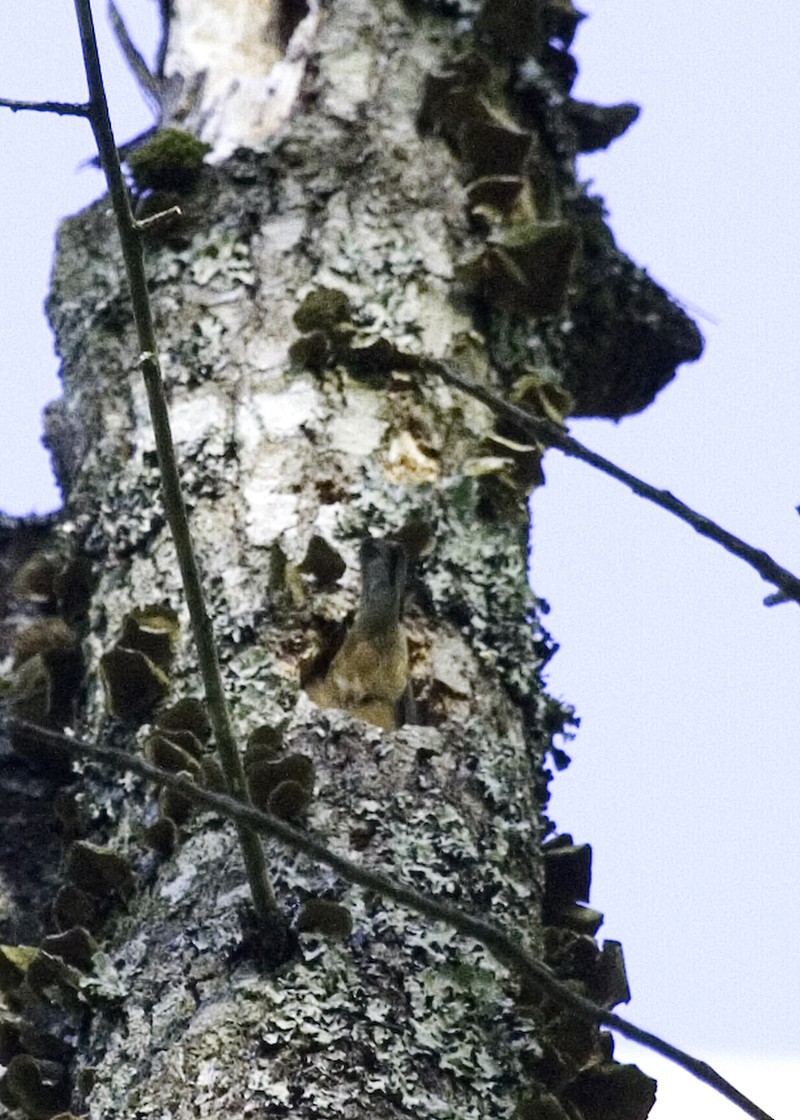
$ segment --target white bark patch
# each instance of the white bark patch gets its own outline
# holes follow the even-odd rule
[[[180,901],[187,893],[196,875],[196,868],[188,864],[183,860],[179,860],[179,872],[172,880],[161,887],[159,893],[161,897],[174,904]]]
[[[330,84],[325,100],[325,107],[330,114],[343,120],[355,120],[359,106],[370,100],[373,86],[372,75],[374,56],[370,51],[355,49],[335,55],[329,53],[325,59],[325,76]]]
[[[318,393],[311,384],[297,381],[293,383],[286,391],[279,393],[255,393],[250,402],[255,409],[258,421],[264,434],[269,437],[276,438],[292,436],[299,434],[302,426],[307,424],[315,412],[318,401]]]
[[[237,147],[259,148],[287,119],[295,103],[319,19],[316,0],[309,0],[309,13],[296,27],[282,58],[278,38],[275,5],[267,0],[175,0],[170,26],[170,50],[165,70],[167,75],[204,75],[198,103],[192,107],[192,117],[198,121],[198,136],[212,145],[214,163],[226,159]]]
[[[329,420],[328,434],[331,447],[334,451],[363,458],[373,454],[379,449],[388,427],[387,423],[379,414],[382,404],[381,394],[352,385],[348,387],[346,406]]]
[[[411,234],[423,258],[426,272],[448,281],[452,279],[454,271],[452,258],[447,250],[447,241],[446,224],[442,214],[428,210],[413,214],[410,223]]]
[[[314,386],[307,382],[297,381],[281,392],[258,392],[248,396],[245,405],[239,409],[236,422],[236,432],[242,451],[253,453],[264,440],[284,439],[299,435],[303,427],[307,427],[317,412],[319,396]]]
[[[245,497],[248,508],[247,535],[253,546],[265,547],[271,544],[282,534],[296,527],[299,521],[299,507],[297,498],[292,495],[283,494],[269,486],[268,470],[266,476],[256,477],[252,485],[246,488]]]
[[[454,697],[467,698],[472,694],[472,680],[474,676],[474,664],[466,649],[462,639],[442,633],[437,635],[431,651],[432,678],[442,684]]]
[[[264,372],[282,370],[286,363],[286,346],[282,340],[277,340],[264,333],[259,333],[256,337],[248,339],[245,345],[244,362],[247,368]]]
[[[339,533],[339,517],[343,507],[341,503],[333,503],[320,506],[313,527],[316,532],[329,542],[337,540]],[[343,556],[348,564],[348,572],[355,566],[355,551],[352,564],[347,556]],[[341,544],[337,541],[337,546],[342,551]],[[345,581],[347,573],[345,573]]]
[[[171,405],[170,418],[174,443],[196,443],[206,438],[215,431],[221,435],[228,427],[226,403],[217,391],[210,388],[206,391],[198,390],[190,397],[177,400]]]
[[[303,235],[306,227],[306,218],[304,214],[297,215],[289,214],[263,222],[260,228],[266,250],[276,252],[288,252],[295,248]]]
[[[293,444],[285,447],[266,447],[248,472],[249,481],[242,491],[245,507],[245,522],[248,539],[255,546],[264,547],[271,544],[282,535],[296,528],[300,521],[298,493],[302,479],[302,463]]]

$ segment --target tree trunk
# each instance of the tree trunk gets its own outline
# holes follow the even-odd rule
[[[160,84],[164,126],[186,125],[214,148],[197,182],[139,161],[140,213],[161,209],[177,190],[184,217],[149,234],[148,275],[184,488],[237,732],[312,760],[315,777],[311,805],[288,807],[334,850],[512,928],[535,953],[601,1003],[618,1003],[588,901],[588,852],[558,841],[545,860],[548,753],[572,716],[542,692],[540,671],[552,648],[527,587],[527,492],[540,481],[541,449],[496,422],[487,408],[422,370],[422,359],[443,359],[546,416],[623,414],[642,408],[701,344],[693,323],[615,248],[598,202],[575,182],[575,152],[610,142],[636,114],[628,105],[605,110],[572,102],[569,45],[578,17],[568,0],[487,3],[471,29],[477,4],[339,0],[328,8],[174,0]],[[89,927],[102,948],[89,984],[27,980],[8,997],[48,1043],[19,1042],[20,1050],[70,1066],[72,1108],[99,1117],[364,1116],[643,1118],[652,1104],[653,1082],[610,1061],[610,1039],[516,985],[482,948],[267,841],[268,862],[281,902],[292,912],[314,897],[339,901],[354,919],[349,940],[302,931],[292,960],[270,973],[241,950],[247,887],[232,825],[86,763],[76,784],[35,775],[15,756],[3,758],[4,788],[20,819],[1,836],[7,887],[5,941],[29,944],[73,924]],[[180,623],[166,704],[201,692],[173,545],[162,513],[157,465],[117,236],[105,199],[61,225],[49,310],[62,360],[63,400],[49,409],[48,437],[66,503],[59,522],[9,527],[6,567],[35,552],[88,557],[95,579],[89,607],[66,609],[63,581],[37,610],[66,612],[86,662],[78,725],[94,737],[140,752],[158,714],[136,684],[123,696],[101,684],[101,657],[130,645],[135,609],[169,606]],[[401,541],[410,562],[405,612],[414,706],[379,716],[332,684],[335,659],[357,607],[359,543],[370,537]],[[131,883],[80,868],[86,842],[114,849],[134,871]],[[2,1100],[48,1116],[69,1100],[7,1079]],[[40,831],[39,867],[17,867],[20,829]],[[174,851],[168,825],[152,828],[159,813],[181,829]],[[58,812],[45,827],[42,807],[52,795]],[[73,558],[67,586],[86,572]],[[215,773],[204,752],[197,770]]]

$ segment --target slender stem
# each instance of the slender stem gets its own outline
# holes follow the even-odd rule
[[[146,231],[151,231],[168,220],[182,217],[183,213],[182,209],[178,205],[172,206],[165,210],[157,212],[149,217],[139,220],[135,220],[136,229],[141,232]]]
[[[128,32],[124,21],[113,0],[109,0],[108,12],[112,28],[118,43],[128,65],[146,98],[150,104],[161,110],[161,92],[159,80],[151,74],[143,57],[134,44]]]
[[[621,482],[638,495],[660,506],[688,524],[700,534],[716,542],[756,570],[762,578],[780,588],[782,597],[800,603],[800,579],[778,564],[765,552],[752,546],[685,504],[668,491],[659,489],[621,468],[576,440],[551,421],[537,417],[508,401],[490,389],[475,382],[443,362],[427,359],[420,365],[424,371],[432,372],[484,403],[497,414],[505,417],[531,436],[555,447],[566,455],[581,460]]]
[[[480,942],[504,965],[581,1019],[609,1028],[651,1050],[662,1055],[714,1089],[756,1120],[773,1120],[770,1116],[726,1080],[709,1065],[575,992],[570,986],[558,980],[550,969],[526,950],[518,938],[492,922],[474,916],[449,903],[402,885],[397,879],[368,869],[336,853],[307,831],[300,831],[271,814],[262,812],[229,796],[201,788],[188,779],[158,768],[144,759],[119,750],[77,740],[23,721],[13,719],[6,721],[10,730],[17,728],[46,742],[65,747],[80,756],[89,757],[119,770],[128,770],[176,791],[189,800],[237,821],[241,825],[277,838],[293,849],[329,867],[346,881],[390,898],[424,916],[447,923],[459,932]]]
[[[90,119],[116,218],[129,285],[140,351],[139,363],[144,377],[156,442],[165,510],[175,546],[194,635],[210,718],[230,794],[242,802],[249,800],[244,771],[227,707],[211,622],[207,611],[183,497],[161,373],[144,267],[142,246],[119,163],[106,100],[91,11],[90,0],[75,0],[90,98]],[[239,837],[257,918],[265,934],[283,919],[266,868],[261,840],[255,832],[239,824]]]
[[[0,98],[0,107],[8,108],[14,112],[21,111],[29,111],[49,113],[65,116],[77,116],[86,118],[90,116],[90,108],[89,104],[68,103],[52,101],[31,101]]]

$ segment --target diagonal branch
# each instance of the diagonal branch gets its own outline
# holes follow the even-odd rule
[[[497,393],[465,376],[444,362],[426,358],[421,364],[422,371],[434,373],[484,403],[497,414],[509,420],[532,437],[540,440],[620,481],[636,494],[663,508],[688,524],[700,534],[714,541],[756,570],[763,579],[777,586],[782,594],[779,600],[770,595],[765,602],[790,600],[800,603],[800,579],[774,561],[765,551],[755,548],[682,502],[668,491],[656,488],[583,445],[551,421],[538,417],[506,400]]]
[[[122,17],[113,0],[109,0],[108,10],[111,26],[123,55],[137,82],[143,94],[160,116],[162,98],[161,83],[150,71],[145,60],[133,42]]]
[[[156,58],[155,73],[162,78],[164,77],[164,68],[168,52],[170,26],[172,17],[170,8],[171,6],[171,0],[158,0],[160,21],[161,25],[161,36],[157,51]]]
[[[0,98],[0,107],[9,108],[12,112],[27,111],[50,113],[65,116],[75,116],[88,118],[90,114],[90,106],[86,104],[51,101],[34,101]]]
[[[334,852],[310,833],[296,828],[275,816],[258,810],[229,796],[204,789],[185,778],[161,769],[143,759],[123,751],[75,739],[21,720],[11,719],[6,722],[9,730],[17,729],[47,742],[67,748],[76,755],[93,759],[116,770],[127,770],[172,789],[188,799],[235,821],[242,827],[276,837],[293,849],[332,869],[344,880],[390,898],[424,916],[447,923],[459,932],[480,942],[506,967],[512,970],[555,1002],[582,1019],[611,1029],[670,1060],[715,1090],[755,1120],[773,1120],[770,1116],[706,1063],[575,992],[569,985],[558,980],[550,969],[525,949],[518,938],[492,922],[476,917],[449,903],[402,885],[396,879],[368,869]]]

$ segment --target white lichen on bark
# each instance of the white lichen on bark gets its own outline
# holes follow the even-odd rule
[[[201,0],[174,0],[170,22],[170,47],[165,66],[165,76],[180,79],[187,89],[181,108],[186,123],[202,139],[213,146],[212,160],[221,161],[241,146],[258,150],[284,123],[294,109],[320,18],[318,0],[309,0],[306,13],[293,29],[287,45],[281,41],[281,12],[284,0],[216,0],[212,5]]]
[[[335,3],[318,29],[308,107],[267,142],[252,114],[278,64],[260,37],[270,15],[261,4],[196,4],[178,0],[169,68],[207,71],[202,104],[217,157],[243,144],[265,154],[241,155],[209,172],[188,238],[151,249],[148,266],[177,449],[235,721],[242,738],[259,723],[287,723],[286,748],[312,756],[318,778],[307,825],[334,847],[407,882],[512,925],[538,951],[541,873],[536,854],[542,826],[532,737],[541,641],[526,618],[525,531],[519,522],[487,521],[478,510],[478,483],[464,471],[494,427],[488,410],[439,383],[391,378],[391,365],[365,373],[343,360],[315,373],[292,364],[288,349],[301,336],[293,317],[307,294],[326,286],[348,296],[360,348],[379,343],[403,355],[469,353],[473,368],[486,374],[489,363],[469,312],[451,301],[454,259],[470,239],[456,164],[441,141],[421,138],[416,125],[422,79],[448,47],[448,37],[395,1]],[[357,929],[349,946],[328,945],[303,936],[300,957],[272,977],[235,958],[245,881],[231,826],[204,815],[193,821],[174,859],[157,868],[135,855],[147,876],[127,914],[114,924],[106,949],[128,994],[112,1014],[96,1014],[81,1060],[94,1067],[89,1116],[309,1115],[471,1117],[510,1116],[538,1049],[536,1028],[515,1014],[508,976],[481,948],[346,884],[269,842],[269,859],[280,897],[290,906],[324,892],[351,908]],[[131,606],[166,599],[184,617],[173,547],[160,514],[152,440],[110,224],[100,206],[64,225],[51,309],[64,361],[67,408],[89,435],[68,493],[73,520],[101,567],[89,641],[94,667]],[[409,613],[418,687],[436,724],[385,734],[340,712],[317,709],[301,686],[301,665],[312,663],[332,627],[341,631],[356,598],[355,558],[361,536],[394,532],[416,517],[432,522],[437,537]],[[136,819],[155,810],[139,785],[124,806],[95,783],[96,810],[120,825],[109,841],[136,854]],[[315,534],[337,548],[349,566],[336,588],[295,575]],[[173,685],[176,695],[199,692],[186,626]],[[102,724],[101,691],[91,684],[88,711],[95,728]],[[223,57],[217,20],[238,26]]]

